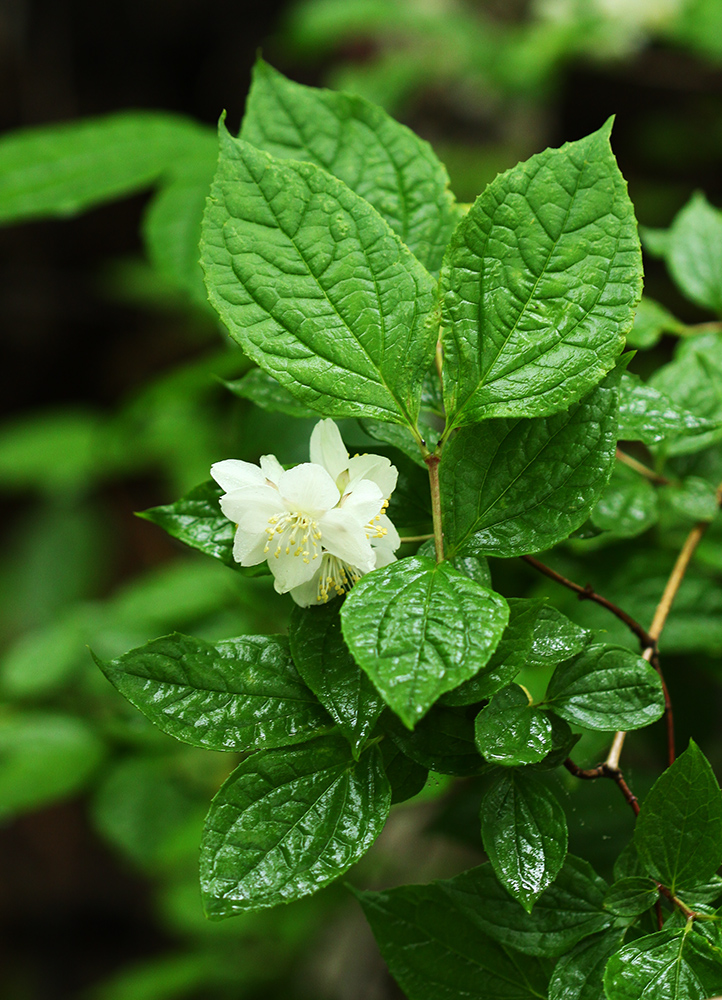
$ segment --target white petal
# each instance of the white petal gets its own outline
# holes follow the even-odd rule
[[[398,549],[401,543],[399,535],[397,530],[391,521],[387,516],[382,514],[377,522],[380,528],[386,528],[386,533],[383,540],[379,540],[379,545],[389,546],[393,552]]]
[[[384,499],[388,499],[396,486],[398,477],[398,471],[387,458],[377,455],[370,454],[355,456],[349,462],[349,489],[353,489],[358,480],[365,479],[370,480],[378,485],[382,492]]]
[[[375,568],[380,568],[396,561],[396,557],[392,548],[386,542],[385,538],[382,540],[372,541],[372,544],[375,557]]]
[[[230,492],[244,487],[261,485],[265,484],[265,476],[258,466],[244,461],[230,459],[213,464],[210,471],[213,478],[225,492]]]
[[[344,495],[339,506],[344,511],[362,525],[367,525],[369,521],[380,513],[384,497],[378,485],[368,480],[361,480],[356,485],[354,489]]]
[[[289,511],[300,512],[315,519],[338,503],[340,494],[333,480],[327,471],[319,465],[308,463],[303,463],[283,473],[278,482],[278,489]]]
[[[355,519],[346,513],[344,508],[335,508],[323,516],[319,523],[319,528],[322,533],[322,544],[331,554],[357,568],[364,574],[374,567],[374,556],[364,528]]]
[[[312,577],[320,566],[321,558],[319,553],[317,558],[307,561],[300,555],[296,555],[293,548],[287,556],[283,548],[277,558],[274,553],[268,553],[268,563],[274,578],[274,587],[278,593],[285,593],[306,582]]]
[[[319,568],[315,572],[311,579],[300,585],[291,589],[290,594],[295,603],[302,607],[307,607],[321,603],[319,599],[318,593],[321,569]]]
[[[266,455],[261,457],[260,462],[261,469],[265,478],[277,486],[278,480],[285,470],[275,456],[271,455]]]
[[[235,533],[233,549],[233,559],[243,566],[254,566],[266,560],[267,554],[264,550],[268,537],[265,532],[260,535],[256,532],[248,532],[238,528]]]
[[[244,531],[258,534],[264,532],[269,525],[269,518],[285,512],[282,500],[277,490],[269,485],[263,485],[238,489],[226,494],[220,498],[219,504],[224,514]]]
[[[312,433],[310,443],[310,462],[324,467],[334,481],[348,468],[349,460],[349,455],[344,445],[338,427],[332,419],[324,419],[316,424]]]

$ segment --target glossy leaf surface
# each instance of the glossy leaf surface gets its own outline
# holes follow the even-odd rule
[[[623,935],[620,930],[611,930],[584,939],[575,945],[569,953],[561,957],[557,963],[551,978],[549,990],[549,1000],[600,1000],[604,997],[603,986],[603,977],[606,965],[609,959],[621,946]]]
[[[691,437],[715,429],[716,421],[699,416],[676,403],[661,390],[648,383],[643,383],[638,376],[625,374],[620,385],[619,408],[619,439],[624,440],[639,440],[649,445],[659,443],[668,437],[687,436]]]
[[[507,766],[530,764],[540,762],[552,748],[552,725],[547,715],[532,704],[525,690],[516,684],[511,684],[496,693],[488,704],[477,716],[475,722],[475,737],[477,746],[482,756],[491,763]]]
[[[654,905],[659,898],[658,891],[655,884],[649,879],[638,876],[632,876],[618,879],[609,889],[605,897],[604,906],[611,913],[617,916],[628,917],[638,916]]]
[[[442,705],[434,705],[410,733],[399,720],[396,724],[390,723],[388,731],[390,739],[409,757],[427,770],[462,777],[477,775],[487,768],[474,741],[474,719],[463,710],[449,708]]]
[[[604,977],[604,988],[608,1000],[704,1000],[718,994],[722,989],[722,959],[720,952],[699,935],[682,928],[674,931],[666,930],[641,938],[626,945],[609,960]]]

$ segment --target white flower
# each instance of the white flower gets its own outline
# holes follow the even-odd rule
[[[397,531],[384,512],[397,481],[397,471],[387,459],[373,455],[349,457],[333,420],[322,420],[315,426],[311,440],[311,461],[285,471],[274,456],[262,456],[259,466],[237,460],[226,460],[213,465],[210,473],[225,492],[219,501],[223,513],[237,525],[233,549],[234,559],[245,567],[268,561],[278,593],[288,592],[302,606],[322,602],[349,589],[362,575],[395,559],[394,552],[400,543]]]

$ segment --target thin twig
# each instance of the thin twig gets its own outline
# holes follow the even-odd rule
[[[565,768],[576,777],[586,781],[604,777],[609,778],[615,782],[636,816],[640,813],[640,807],[637,799],[627,784],[619,767],[610,767],[606,762],[594,768],[585,769],[581,768],[568,757],[564,762]]]
[[[639,473],[652,482],[661,485],[669,485],[670,480],[659,474],[617,447],[616,452],[616,457],[619,461],[635,471]]]
[[[414,543],[423,542],[434,538],[434,534],[425,534],[421,535],[413,536],[408,536],[400,537],[400,543]]]

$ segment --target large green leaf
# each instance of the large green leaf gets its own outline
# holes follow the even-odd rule
[[[7,134],[0,141],[0,222],[6,223],[44,216],[69,216],[98,204],[148,187],[165,174],[173,174],[207,148],[209,129],[190,120],[166,113],[146,111],[132,111],[68,123],[31,128]]]
[[[454,688],[477,672],[488,662],[508,621],[508,606],[501,596],[477,583],[445,563],[437,564],[426,558],[413,557],[393,563],[366,576],[355,586],[344,602],[341,618],[344,637],[355,659],[372,680],[386,702],[410,729],[442,694]]]
[[[485,934],[473,913],[459,910],[442,881],[427,885],[409,885],[383,892],[356,892],[385,961],[409,1000],[516,1000],[546,998],[547,970],[539,960],[508,951]]]
[[[429,145],[378,107],[358,96],[303,86],[291,81],[259,59],[255,66],[240,137],[277,157],[311,162],[339,178],[374,207],[386,220],[394,231],[430,271],[437,272],[458,216],[450,190],[446,170]]]
[[[635,829],[634,840],[638,854],[648,873],[673,891],[689,888],[708,879],[722,863],[722,793],[709,763],[694,741],[690,741],[689,747],[657,780],[644,801]]]
[[[606,884],[584,860],[568,855],[555,881],[538,899],[531,914],[527,912],[498,881],[490,864],[475,867],[453,878],[434,883],[451,901],[455,909],[464,915],[483,933],[492,937],[506,948],[514,949],[529,955],[555,957],[565,953],[582,938],[603,930],[611,925],[612,917],[603,911],[603,901]]]
[[[699,434],[714,430],[719,421],[706,419],[678,405],[663,392],[649,384],[643,383],[638,376],[625,374],[620,384],[619,409],[619,439],[624,440],[639,440],[649,445],[658,443],[669,437],[694,437]]]
[[[540,895],[552,884],[563,864],[567,851],[567,825],[564,810],[548,787],[527,770],[517,768],[501,771],[485,796],[481,808],[481,831],[484,848],[499,880],[513,897],[529,912]]]
[[[447,253],[441,275],[445,397],[452,426],[491,417],[545,416],[564,408],[586,394],[613,366],[629,330],[641,292],[641,255],[632,205],[609,144],[611,121],[583,140],[547,150],[495,178],[458,225]]]
[[[604,976],[604,990],[608,1000],[704,1000],[722,992],[722,956],[719,950],[693,931],[690,926],[674,930],[664,930],[641,938],[627,945],[610,958]]]
[[[333,416],[366,416],[413,425],[419,412],[421,384],[435,351],[436,333],[428,318],[433,308],[433,280],[377,212],[343,183],[313,164],[275,158],[245,142],[232,138],[221,124],[219,163],[204,217],[200,252],[211,302],[245,352],[304,404]]]
[[[350,743],[356,757],[369,736],[385,704],[368,677],[358,666],[351,655],[341,633],[340,602],[332,601],[325,605],[307,608],[295,607],[290,621],[289,636],[292,654],[300,675],[330,714]]]
[[[389,812],[391,793],[378,747],[373,747],[354,762],[346,740],[330,737],[293,750],[269,750],[252,755],[233,772],[214,798],[208,815],[201,848],[201,884],[206,914],[215,919],[300,898],[331,882],[362,857],[380,833]]]
[[[176,633],[148,643],[108,663],[96,661],[113,685],[162,730],[187,743],[216,750],[247,750],[276,747],[305,741],[332,728],[332,721],[299,676],[291,658],[287,640],[280,636],[245,636],[213,643]]]
[[[628,876],[617,880],[610,888],[605,897],[604,905],[607,910],[617,916],[628,917],[634,917],[643,913],[656,903],[659,898],[657,886],[651,879],[638,876]]]
[[[665,256],[671,274],[681,291],[697,305],[722,313],[722,213],[711,205],[699,191],[676,216],[670,230]]]
[[[566,720],[589,729],[607,731],[636,729],[649,725],[664,713],[664,699],[659,676],[647,661],[623,647],[593,642],[575,657],[560,664],[551,679],[544,701]]]
[[[225,383],[227,388],[237,396],[250,400],[262,409],[281,412],[294,417],[303,418],[318,418],[318,411],[314,411],[300,403],[287,389],[280,385],[278,381],[261,369],[254,368],[239,379]]]
[[[532,419],[489,420],[478,426],[462,429],[445,447],[439,469],[445,532],[450,555],[474,533],[481,549],[489,554],[506,557],[545,550],[563,539],[583,523],[597,501],[611,474],[616,446],[617,383],[621,374],[621,367],[582,400],[551,416]]]
[[[482,756],[491,763],[507,766],[531,764],[539,762],[552,750],[552,724],[546,713],[534,706],[525,690],[517,684],[510,684],[497,692],[486,707],[479,712],[475,722],[475,737],[477,746]]]
[[[605,967],[611,955],[619,949],[623,939],[623,931],[614,929],[603,933],[596,934],[577,943],[571,951],[560,958],[556,965],[551,979],[549,991],[549,1000],[600,1000],[603,996],[603,978]]]

